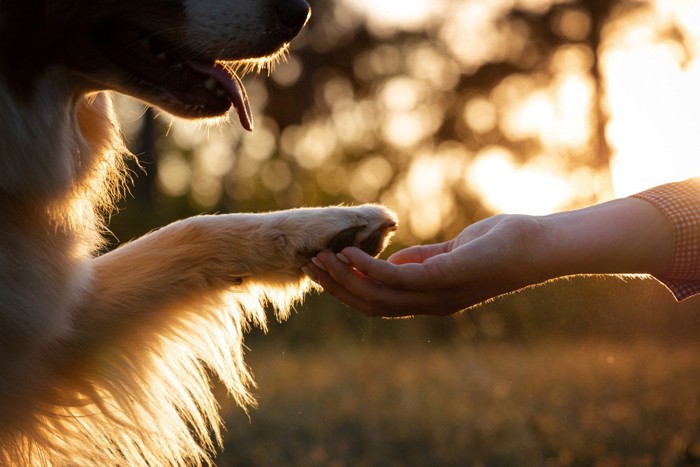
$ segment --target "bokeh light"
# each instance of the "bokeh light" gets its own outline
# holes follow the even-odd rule
[[[700,58],[698,54],[700,42],[700,5],[696,2],[672,2],[656,1],[651,9],[622,21],[611,29],[603,57],[611,119],[606,133],[616,152],[611,167],[617,195],[627,195],[658,184],[700,175],[700,90]],[[674,32],[684,35],[682,44],[672,38]]]
[[[112,218],[111,229],[124,241],[174,220],[203,212],[255,212],[304,206],[380,202],[397,211],[402,225],[389,249],[450,239],[470,223],[501,212],[544,214],[599,202],[668,181],[700,175],[700,1],[694,0],[326,0],[311,2],[314,12],[309,25],[292,44],[290,55],[272,71],[244,77],[255,117],[256,131],[247,134],[237,123],[192,124],[151,112],[132,100],[119,99],[123,127],[147,174],[134,167],[136,200]],[[261,384],[260,410],[236,424],[229,423],[232,447],[225,450],[221,465],[343,464],[504,465],[683,465],[700,461],[698,430],[697,300],[677,304],[659,284],[649,280],[598,276],[569,278],[498,299],[449,319],[373,320],[352,313],[328,294],[310,296],[304,311],[265,336],[247,335],[250,361]]]
[[[166,199],[184,199],[196,210],[253,210],[336,203],[384,202],[406,219],[397,239],[409,243],[449,236],[476,219],[499,212],[544,214],[627,195],[660,183],[700,175],[700,110],[700,9],[697,2],[652,0],[631,6],[621,1],[603,16],[586,2],[500,0],[488,2],[468,0],[388,2],[338,0],[314,6],[314,19],[293,46],[291,54],[266,76],[245,77],[256,119],[256,131],[247,135],[235,125],[196,126],[167,116],[158,118],[170,138],[158,143],[159,156],[155,189]],[[143,107],[125,102],[122,110],[128,135],[141,133]]]

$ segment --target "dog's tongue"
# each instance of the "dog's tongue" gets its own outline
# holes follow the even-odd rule
[[[236,110],[241,124],[247,131],[252,131],[254,126],[252,113],[246,90],[241,80],[233,71],[229,71],[218,63],[212,65],[199,62],[189,62],[189,66],[195,71],[199,73],[215,80],[223,89],[227,94],[230,101]]]

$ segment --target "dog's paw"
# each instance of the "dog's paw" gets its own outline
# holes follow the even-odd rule
[[[223,240],[221,247],[214,250],[226,253],[212,264],[221,264],[226,270],[211,274],[216,277],[225,277],[228,284],[241,286],[253,280],[267,285],[276,284],[288,284],[292,281],[297,281],[305,276],[302,269],[315,256],[324,249],[339,252],[345,247],[354,246],[373,256],[377,256],[385,249],[398,226],[397,217],[392,211],[380,205],[368,204],[354,207],[303,208],[259,214],[235,214],[219,216],[207,216],[190,221],[192,225],[210,227],[203,230]]]
[[[367,205],[356,208],[358,212],[354,225],[346,228],[335,234],[324,247],[338,253],[348,246],[355,246],[372,256],[377,256],[385,249],[398,226],[398,222],[394,213],[383,207],[375,205]]]
[[[375,257],[385,249],[398,226],[397,217],[392,211],[380,205],[367,204],[362,206],[347,207],[307,208],[279,212],[275,224],[279,239],[287,253],[294,254],[296,265],[303,265],[322,250],[329,249],[339,253],[344,247],[355,246]]]

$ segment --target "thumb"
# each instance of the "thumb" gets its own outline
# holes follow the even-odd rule
[[[410,247],[403,250],[398,251],[390,256],[387,261],[394,264],[421,263],[427,259],[440,254],[447,252],[447,243],[440,243],[438,244],[422,245]]]

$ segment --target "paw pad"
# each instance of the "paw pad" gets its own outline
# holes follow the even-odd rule
[[[376,228],[368,234],[363,236],[367,227],[365,226],[356,226],[343,230],[334,236],[326,246],[335,253],[339,253],[343,249],[350,246],[355,246],[361,249],[368,254],[374,256],[378,255],[385,247],[385,242],[390,232],[396,230],[397,226],[396,222],[388,221]]]

